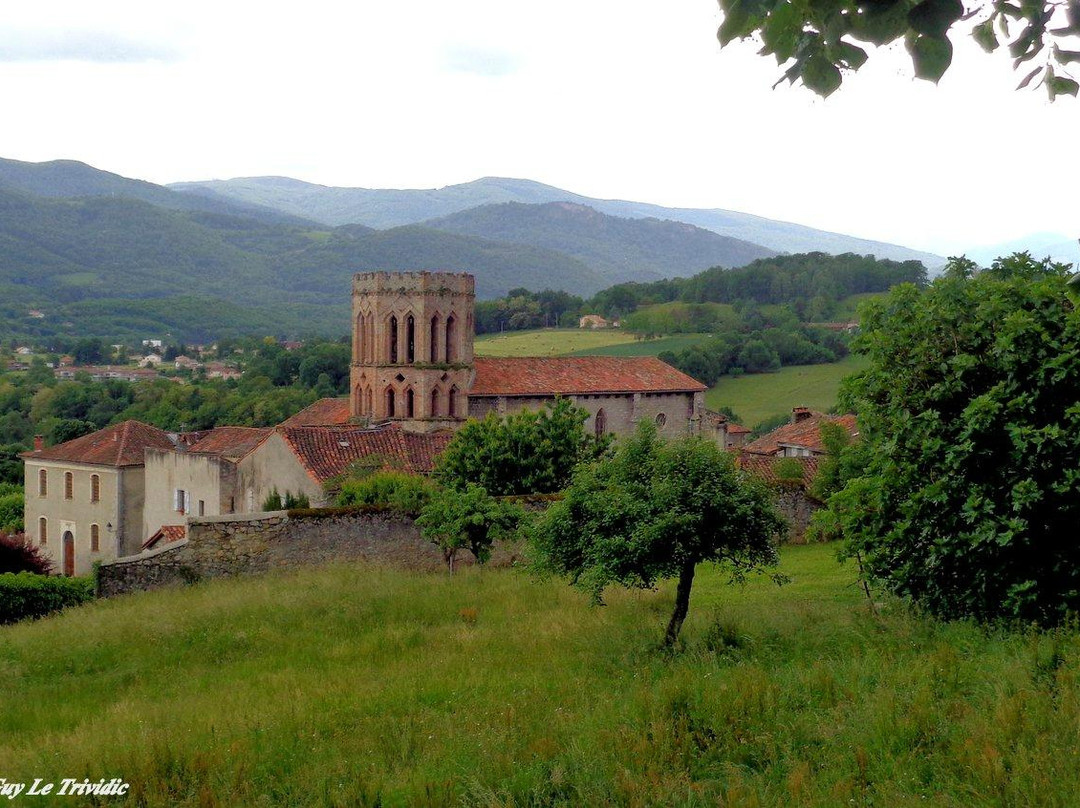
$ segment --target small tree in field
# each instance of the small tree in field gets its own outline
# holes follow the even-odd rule
[[[648,589],[664,578],[678,577],[675,605],[663,640],[666,647],[674,646],[689,608],[691,589],[697,565],[705,560],[725,564],[735,580],[742,580],[747,573],[776,565],[778,558],[772,539],[784,529],[784,521],[774,512],[767,492],[735,468],[733,458],[714,443],[695,436],[666,443],[658,438],[654,424],[642,422],[636,435],[619,448],[615,456],[578,469],[563,499],[550,507],[536,522],[533,540],[545,567],[570,577],[572,582],[590,591],[597,603],[609,583]]]
[[[494,542],[510,535],[517,527],[523,514],[521,507],[493,498],[483,487],[469,483],[464,491],[442,490],[432,495],[417,520],[423,537],[434,542],[443,550],[450,574],[453,574],[454,562],[458,549],[469,549],[481,566],[489,560]]]

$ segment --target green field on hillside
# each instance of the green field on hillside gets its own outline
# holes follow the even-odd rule
[[[478,335],[473,346],[477,356],[553,356],[592,351],[599,348],[634,341],[634,335],[617,329],[559,329],[551,328]]]
[[[749,374],[738,377],[724,377],[706,395],[706,405],[713,409],[729,406],[743,419],[744,424],[751,427],[774,415],[788,413],[796,406],[807,406],[819,411],[827,411],[835,405],[840,382],[845,376],[863,369],[867,366],[866,360],[860,356],[852,355],[837,363],[786,367],[774,373]]]
[[[716,569],[701,568],[681,649],[670,655],[656,649],[674,592],[612,592],[602,608],[560,581],[539,582],[515,570],[464,571],[455,576],[410,574],[357,564],[214,582],[98,602],[37,623],[0,627],[0,667],[5,685],[0,720],[0,776],[12,781],[119,777],[132,785],[127,799],[92,803],[155,806],[551,805],[942,806],[1072,805],[1080,788],[1080,642],[1074,634],[1018,633],[930,621],[888,602],[873,616],[856,586],[853,568],[836,563],[832,546],[784,548],[782,568],[793,580],[782,588],[761,577],[734,589]]]
[[[696,344],[712,338],[712,334],[680,334],[646,340],[639,340],[601,347],[575,351],[572,355],[639,356],[655,356],[662,352],[667,351],[677,352]]]

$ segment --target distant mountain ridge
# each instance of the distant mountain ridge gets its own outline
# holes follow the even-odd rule
[[[433,229],[556,250],[581,260],[614,284],[630,277],[642,280],[691,275],[709,268],[742,266],[754,260],[777,255],[775,251],[738,239],[723,236],[685,223],[648,218],[631,219],[607,215],[585,205],[568,202],[533,204],[509,202],[476,207],[444,217],[421,222],[422,226]]]
[[[640,202],[592,198],[530,180],[490,177],[437,189],[372,189],[323,186],[283,177],[253,177],[172,184],[168,187],[183,192],[211,192],[222,197],[264,206],[329,224],[359,223],[374,227],[388,227],[440,218],[485,205],[506,203],[541,204],[553,202],[574,202],[610,215],[628,218],[654,218],[688,223],[717,234],[757,244],[779,252],[813,252],[870,254],[895,260],[919,260],[932,269],[942,266],[946,260],[940,256],[902,246],[835,233],[726,209],[671,208]]]
[[[1029,252],[1036,260],[1049,257],[1054,261],[1073,264],[1080,267],[1080,245],[1076,237],[1070,238],[1060,233],[1034,233],[1014,240],[984,247],[977,247],[967,252],[965,256],[984,266],[988,266],[997,258],[1023,251]]]

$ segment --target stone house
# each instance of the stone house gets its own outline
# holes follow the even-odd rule
[[[166,432],[136,421],[127,421],[53,447],[44,448],[36,438],[34,450],[24,453],[25,493],[24,517],[27,534],[53,562],[55,569],[67,575],[81,575],[89,572],[94,561],[110,559],[138,552],[142,542],[142,519],[145,485],[144,452],[149,449],[169,451],[175,444]]]
[[[598,315],[592,314],[589,314],[579,317],[579,329],[600,329],[609,327],[611,325],[608,320]]]
[[[832,416],[813,411],[805,407],[794,407],[789,423],[782,426],[742,447],[743,452],[756,455],[782,457],[816,457],[826,454],[821,435],[821,425],[825,422],[832,422],[841,426],[852,439],[859,437],[855,416],[851,414]]]

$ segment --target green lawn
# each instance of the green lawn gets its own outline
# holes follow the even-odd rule
[[[763,578],[732,589],[718,570],[701,569],[680,651],[668,656],[656,648],[673,599],[672,586],[656,592],[612,592],[601,609],[559,581],[540,582],[515,571],[462,572],[453,579],[353,565],[222,581],[98,602],[37,623],[0,628],[0,667],[5,689],[0,711],[0,775],[8,780],[121,777],[133,787],[128,800],[95,803],[156,806],[551,805],[581,806],[1069,806],[1080,792],[1080,642],[1075,634],[1015,633],[926,620],[888,602],[876,617],[859,594],[851,567],[837,565],[832,546],[785,547],[782,568],[793,580],[781,589]]]
[[[571,355],[642,356],[655,356],[664,351],[678,352],[691,346],[712,338],[712,334],[678,334],[669,336],[646,340],[638,340],[597,348],[576,351]]]
[[[706,395],[706,405],[714,409],[729,405],[742,419],[744,424],[751,427],[774,415],[789,413],[794,406],[807,406],[824,412],[835,406],[840,381],[846,376],[867,367],[866,359],[853,355],[837,363],[786,367],[774,373],[750,374],[738,377],[723,377]]]
[[[590,351],[608,346],[634,342],[634,335],[617,329],[559,329],[551,328],[508,332],[497,334],[486,334],[477,337],[474,344],[475,354],[479,356],[556,356]]]

